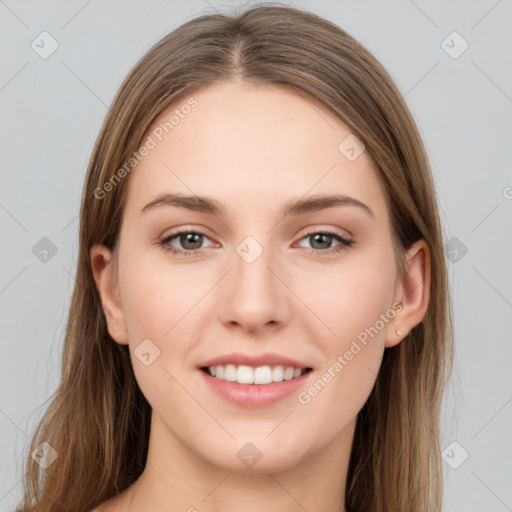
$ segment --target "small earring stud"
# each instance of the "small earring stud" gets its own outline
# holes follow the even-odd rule
[[[402,332],[400,329],[397,329],[396,332],[398,336],[402,336],[403,333]]]

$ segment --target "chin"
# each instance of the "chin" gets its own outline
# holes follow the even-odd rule
[[[286,447],[283,446],[283,440],[277,436],[271,441],[263,435],[261,437],[248,435],[240,439],[231,440],[223,446],[218,446],[218,452],[207,454],[206,458],[214,465],[225,470],[247,474],[256,474],[275,473],[287,470],[301,462],[305,455],[303,443],[295,442]],[[301,450],[296,449],[301,446]]]

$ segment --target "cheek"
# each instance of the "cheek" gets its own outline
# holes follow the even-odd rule
[[[188,363],[194,336],[186,331],[191,326],[190,319],[199,312],[198,303],[204,292],[202,287],[194,284],[185,273],[161,262],[157,264],[151,256],[144,255],[138,259],[133,251],[130,257],[120,269],[121,293],[124,318],[129,334],[129,342],[133,368],[139,387],[154,410],[160,410],[162,404],[171,409],[177,410],[189,401],[178,383],[183,381],[183,375]]]
[[[132,356],[134,370],[143,390],[149,385],[157,387],[161,384],[162,372],[167,370],[174,375],[177,370],[177,361],[182,369],[187,362],[187,355],[190,351],[189,340],[194,339],[183,331],[189,323],[189,315],[197,314],[196,307],[204,291],[190,275],[168,261],[163,250],[156,248],[149,248],[132,239],[126,239],[120,251],[119,272],[120,292],[124,319],[129,335],[129,343]],[[145,342],[153,358],[153,353],[157,355],[151,365],[146,367],[136,359]],[[153,384],[149,382],[157,373],[159,377]]]
[[[314,328],[317,334],[312,339],[323,340],[324,352],[332,357],[332,351],[343,351],[358,335],[378,322],[379,338],[384,338],[385,328],[379,320],[391,306],[396,276],[394,259],[391,248],[383,245],[381,250],[367,249],[351,255],[335,265],[305,269],[301,269],[300,275],[293,276],[293,289],[309,308],[311,314],[306,315],[308,321],[303,323],[304,329],[308,330],[308,324]]]
[[[171,263],[172,256],[168,255],[163,249],[152,247],[146,247],[139,242],[130,239],[125,242],[123,249],[125,257],[120,260],[120,278],[122,303],[125,320],[133,342],[140,336],[147,337],[153,336],[157,339],[163,339],[167,336],[172,336],[174,330],[178,328],[180,319],[192,309],[204,292],[200,276],[195,276],[187,269]]]
[[[336,266],[327,273],[308,274],[302,282],[301,296],[308,298],[307,304],[318,318],[313,323],[310,316],[302,322],[302,329],[308,333],[307,337],[316,341],[323,354],[323,363],[315,381],[298,398],[298,402],[318,418],[325,429],[335,429],[354,418],[366,401],[374,385],[383,356],[386,329],[395,312],[391,307],[394,286],[395,272],[393,255],[391,249],[382,251],[366,251],[364,256],[351,259],[349,264]]]
[[[130,334],[130,338],[134,343],[140,336],[158,339],[164,338],[165,334],[171,329],[176,322],[177,313],[182,311],[186,299],[183,295],[178,277],[174,278],[162,274],[153,269],[152,271],[140,265],[131,272],[125,279],[123,289],[123,311],[128,330]]]

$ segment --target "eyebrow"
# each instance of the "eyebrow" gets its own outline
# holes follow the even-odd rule
[[[349,206],[358,207],[374,218],[375,216],[372,210],[364,203],[354,198],[340,194],[332,195],[317,195],[302,199],[292,199],[285,204],[283,211],[283,215],[301,215],[307,213],[320,211],[329,208],[339,206]],[[143,207],[141,213],[160,207],[170,206],[182,208],[193,211],[219,216],[225,215],[225,207],[215,199],[203,196],[165,193],[158,196]]]

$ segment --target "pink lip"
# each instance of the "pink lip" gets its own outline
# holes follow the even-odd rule
[[[313,373],[312,370],[296,378],[287,381],[265,384],[240,384],[236,382],[225,381],[211,376],[207,372],[200,370],[199,372],[213,391],[214,391],[223,398],[236,405],[252,408],[263,407],[268,406],[292,394],[296,394],[301,387],[303,387]],[[290,366],[298,367],[291,363]]]
[[[199,365],[199,367],[205,367],[230,364],[239,365],[245,365],[253,367],[264,366],[266,365],[271,366],[281,365],[286,367],[303,368],[309,368],[310,366],[293,359],[273,353],[265,353],[254,355],[239,353],[231,353],[211,359]]]

